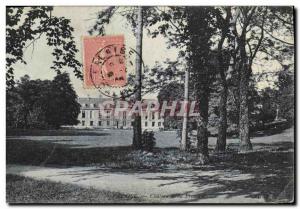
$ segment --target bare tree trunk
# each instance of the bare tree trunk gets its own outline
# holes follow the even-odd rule
[[[204,91],[199,91],[200,95],[198,93],[198,98],[199,110],[198,108],[199,114],[199,118],[197,118],[197,148],[199,160],[200,164],[204,164],[208,163],[209,159],[208,148],[208,132],[207,128],[208,122],[208,115],[209,95],[209,89],[205,87]]]
[[[218,131],[218,135],[217,142],[215,150],[218,152],[223,152],[226,150],[226,146],[227,122],[227,101],[228,89],[226,84],[224,84],[223,83],[220,97],[219,110],[219,118]]]
[[[136,60],[136,77],[135,86],[137,89],[135,93],[135,101],[137,102],[141,102],[141,97],[142,99],[141,92],[142,82],[141,78],[142,64],[142,48],[143,28],[143,9],[140,5],[138,8],[138,15],[136,33],[136,49],[137,53]],[[134,130],[133,137],[133,145],[134,149],[141,149],[142,125],[141,127],[141,113],[137,114],[139,115],[135,115],[134,121],[133,132]]]
[[[239,96],[240,94],[239,88],[233,88],[233,93],[235,106],[237,113],[237,118],[236,123],[238,127],[239,130],[239,113],[240,115],[239,110],[240,104],[240,100]],[[240,80],[239,78],[238,81]],[[239,83],[238,84],[239,86]]]
[[[235,29],[235,34],[239,48],[240,55],[239,66],[239,123],[239,127],[240,147],[240,151],[244,152],[252,149],[252,145],[250,140],[249,129],[249,108],[248,99],[249,81],[251,69],[251,65],[250,62],[252,58],[247,56],[246,47],[246,38],[247,28],[254,13],[257,7],[252,7],[246,8],[238,8],[238,12],[240,10],[244,17],[244,22],[241,33],[239,37]]]
[[[240,71],[239,92],[239,104],[240,102],[239,111],[239,136],[241,141],[240,142],[240,151],[244,152],[245,151],[252,150],[252,145],[250,140],[249,129],[249,112],[248,97],[249,81],[250,71],[248,61],[246,54],[245,44],[245,36],[242,36],[240,40],[239,47],[240,45],[241,66]]]
[[[241,70],[241,78],[239,84],[240,89],[240,93],[239,98],[240,96],[239,116],[239,136],[241,141],[240,144],[240,151],[244,152],[245,151],[252,150],[252,145],[250,140],[249,129],[249,115],[248,98],[249,78],[248,71],[249,71],[248,67],[246,63],[242,63],[243,66]]]
[[[181,145],[180,147],[181,151],[186,151],[187,149],[187,136],[188,132],[187,132],[188,114],[188,109],[186,108],[188,104],[189,94],[188,96],[189,86],[189,71],[187,67],[185,74],[184,94],[184,101],[185,109],[183,117],[182,137],[181,141]]]
[[[219,111],[218,135],[217,142],[215,150],[218,152],[223,152],[226,150],[227,118],[227,102],[228,88],[225,74],[227,69],[229,65],[230,59],[228,58],[223,59],[223,44],[227,35],[228,31],[230,27],[231,11],[231,7],[227,7],[226,10],[227,15],[226,13],[225,23],[222,29],[222,34],[221,39],[218,45],[218,68],[221,79],[221,85],[222,89],[220,94]]]

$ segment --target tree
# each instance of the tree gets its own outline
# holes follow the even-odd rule
[[[75,57],[78,50],[76,47],[72,33],[74,29],[70,25],[70,20],[63,17],[56,17],[51,15],[53,8],[46,6],[42,6],[40,7],[7,7],[6,10],[6,79],[7,87],[10,88],[14,86],[14,63],[20,62],[26,65],[26,60],[24,60],[24,52],[30,47],[34,48],[35,42],[43,36],[45,36],[47,41],[47,45],[54,48],[52,54],[55,59],[51,68],[52,69],[59,73],[62,67],[72,68],[75,74],[78,78],[82,78],[81,68],[81,64]]]
[[[247,29],[254,14],[257,7],[242,7],[238,9],[239,15],[243,16],[243,25],[239,36],[235,27],[235,33],[239,50],[238,52],[239,62],[238,66],[239,80],[239,136],[241,141],[240,146],[240,150],[243,151],[252,150],[252,145],[250,141],[249,128],[249,116],[248,95],[248,91],[249,81],[251,70],[251,66],[250,61],[247,55],[246,46],[247,42],[246,37]]]
[[[263,123],[269,122],[273,121],[276,117],[276,110],[278,105],[276,99],[277,90],[276,89],[272,89],[268,87],[267,87],[260,92],[260,102],[262,107],[260,113],[260,118]]]
[[[28,114],[27,109],[29,109],[25,107],[25,104],[21,94],[20,93],[15,87],[14,89],[8,90],[7,88],[6,93],[6,119],[7,127],[16,128],[24,127],[27,121],[26,113],[27,114]],[[26,82],[30,79],[28,75],[26,75],[20,79],[22,83]]]
[[[293,19],[293,12],[291,7],[273,8],[275,7],[237,7],[236,10],[238,20],[233,30],[235,38],[236,49],[234,55],[235,70],[237,71],[238,89],[239,122],[239,136],[241,141],[240,146],[240,151],[246,151],[252,149],[249,133],[249,102],[248,98],[249,92],[249,81],[252,76],[252,66],[254,62],[258,57],[257,55],[262,53],[266,54],[265,61],[270,58],[281,62],[280,58],[293,55],[293,44],[280,38],[276,37],[279,34],[283,34],[289,37],[293,37],[293,26],[289,24],[288,25],[286,20]]]
[[[160,90],[157,96],[159,103],[161,103],[164,101],[181,101],[183,100],[184,90],[184,85],[175,81],[173,81],[168,84],[164,85]],[[182,127],[180,126],[182,122],[182,117],[180,117],[165,115],[164,118],[164,127],[168,129],[168,128],[175,129]]]
[[[141,61],[142,53],[142,49],[143,29],[143,7],[139,6],[138,9],[138,14],[136,32],[136,49],[138,56],[136,56],[136,81],[135,85],[137,88],[135,94],[135,101],[137,102],[141,102],[142,100],[142,94],[141,96],[142,90],[141,91],[142,85],[142,59]],[[142,129],[141,112],[139,112],[139,114],[134,116],[134,123],[133,132],[134,130],[133,137],[133,147],[136,149],[141,149]]]
[[[278,102],[279,116],[282,118],[287,119],[291,126],[294,122],[295,112],[295,105],[294,96],[295,92],[294,87],[295,86],[294,79],[294,72],[287,68],[280,72],[278,76],[278,82],[277,80],[276,85],[278,88],[278,92],[276,96]]]
[[[214,67],[212,62],[213,58],[210,48],[212,44],[212,35],[216,32],[214,19],[217,12],[214,8],[210,7],[201,7],[197,8],[191,7],[187,7],[187,28],[190,34],[190,40],[187,44],[187,46],[191,51],[192,53],[190,61],[191,69],[191,74],[192,82],[194,86],[194,93],[195,97],[198,107],[199,116],[197,119],[197,143],[199,155],[199,160],[202,165],[208,162],[208,132],[207,128],[208,124],[208,109],[210,90],[210,82],[214,75],[211,69]]]
[[[231,25],[231,21],[232,17],[231,12],[231,7],[225,7],[224,9],[226,15],[224,19],[221,14],[217,16],[218,20],[221,30],[220,39],[218,43],[217,52],[217,67],[219,71],[221,88],[219,106],[219,117],[218,132],[218,136],[216,145],[215,150],[218,152],[224,152],[226,148],[227,121],[227,103],[228,89],[228,85],[226,77],[226,73],[229,67],[230,61],[230,49],[224,50],[224,43],[226,38],[230,40],[229,32]],[[234,18],[232,22],[236,21]]]
[[[46,96],[43,93],[43,91],[51,87],[51,82],[47,80],[43,81],[39,80],[40,79],[34,80],[30,80],[30,77],[27,75],[21,78],[19,82],[18,81],[14,87],[15,88],[7,89],[7,96],[8,100],[7,109],[8,116],[10,112],[11,114],[6,119],[11,121],[7,123],[16,128],[31,128],[37,124],[37,121],[33,121],[30,119],[37,119],[37,116],[32,117],[35,108],[40,107],[44,105],[42,98]]]
[[[191,78],[191,83],[193,87],[193,92],[190,98],[194,98],[198,104],[197,109],[200,115],[197,119],[197,134],[199,161],[203,164],[208,163],[208,133],[207,129],[208,121],[208,106],[211,80],[215,73],[213,63],[213,53],[211,53],[212,39],[215,32],[215,20],[218,10],[212,7],[164,7],[162,8],[156,8],[157,14],[147,23],[151,26],[156,24],[159,26],[149,33],[155,38],[159,34],[161,34],[167,38],[170,47],[175,47],[179,49],[178,59],[184,58],[186,65],[190,68]],[[171,69],[176,70],[176,67]]]
[[[174,81],[168,84],[164,85],[160,90],[157,97],[159,102],[168,101],[172,101],[179,100],[179,101],[183,99],[184,87],[185,86],[181,83]]]
[[[45,108],[46,116],[46,120],[49,125],[55,128],[59,128],[62,125],[74,125],[78,124],[77,118],[80,111],[80,105],[77,101],[77,95],[73,88],[68,74],[66,73],[60,73],[53,79],[50,90],[45,90],[46,98],[49,101],[44,101],[46,105],[46,110]]]
[[[78,123],[77,118],[80,111],[80,105],[77,101],[77,96],[70,82],[69,76],[67,73],[63,73],[56,76],[53,81],[45,80],[30,80],[29,76],[25,76],[21,78],[21,81],[16,83],[14,88],[7,90],[7,125],[11,128],[58,128],[62,125],[75,125]]]

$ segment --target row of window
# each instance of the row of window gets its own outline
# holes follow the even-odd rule
[[[94,126],[94,121],[90,121],[89,126]],[[102,126],[103,125],[102,121],[98,121],[98,126]],[[106,121],[106,126],[110,126],[110,122],[112,121]],[[81,121],[81,125],[84,126],[85,126],[85,121]],[[123,126],[126,126],[126,121],[123,121]]]
[[[97,108],[97,105],[95,104],[90,104],[90,107],[93,108]],[[84,107],[88,107],[88,104],[83,104],[80,106]]]
[[[86,116],[86,111],[83,110],[81,113],[81,118],[85,118]],[[109,120],[110,116],[110,111],[106,111],[106,118],[108,118]],[[89,111],[89,118],[93,118],[93,112],[91,111]],[[99,110],[99,113],[98,118],[102,118],[101,112]],[[123,118],[126,119],[126,111],[125,113],[124,111],[125,114],[123,114]]]
[[[159,127],[163,125],[162,124],[161,122],[158,122],[158,125]],[[157,122],[152,122],[152,127],[155,127],[155,123]],[[146,121],[145,123],[145,127],[147,127],[148,126],[148,122]]]
[[[81,110],[81,118],[85,118],[86,112],[84,109],[82,112]],[[110,118],[110,113],[111,113],[108,109],[106,112],[106,118]],[[91,110],[89,111],[89,115],[90,117],[88,118],[93,118],[93,111]],[[152,116],[152,120],[156,119],[155,118],[155,113],[152,113],[151,116]],[[99,113],[98,118],[102,118],[101,112],[99,110]],[[123,112],[123,118],[126,119],[126,112]],[[149,119],[148,118],[147,114],[146,116],[145,114],[145,120]],[[160,119],[161,118],[159,113],[158,115],[158,119]]]
[[[86,111],[83,110],[81,113],[81,118],[85,118],[86,116]],[[108,118],[109,120],[110,116],[110,111],[106,111],[106,118]],[[93,118],[93,112],[91,111],[89,111],[89,118]],[[155,118],[155,113],[152,113],[151,116],[152,116],[152,120],[156,119]],[[98,118],[102,118],[101,112],[99,110]],[[123,112],[123,119],[126,119],[126,112]],[[145,120],[149,119],[148,118],[147,114],[145,117]],[[159,113],[158,115],[158,119],[160,119],[161,118]]]
[[[106,126],[110,126],[111,122],[110,124],[111,121],[107,120],[109,121],[106,121]],[[89,126],[94,126],[94,121],[90,121]],[[102,121],[98,121],[98,126],[102,126],[103,125]],[[85,121],[83,121],[85,120],[81,121],[81,125],[84,126],[85,126]],[[162,126],[162,123],[160,122],[157,123],[159,128],[160,127]],[[122,124],[124,126],[126,126],[126,121],[123,121]],[[155,123],[157,122],[152,122],[152,127],[155,127]],[[145,127],[148,127],[148,123],[146,120],[145,125]],[[130,125],[133,125],[133,121],[132,124]]]
[[[91,105],[85,104],[81,104],[81,106],[86,108],[90,106],[90,108],[95,108],[100,107],[102,106],[98,104],[98,105],[94,103],[95,104],[89,104]],[[106,104],[104,108],[110,108],[111,104]],[[122,108],[125,106],[121,104],[120,107]],[[151,107],[152,108],[156,105],[152,104]]]
[[[151,115],[152,120],[156,119],[155,118],[155,113],[153,111]],[[149,119],[148,118],[148,115],[145,115],[145,120]],[[161,117],[160,113],[159,115],[158,113],[158,119],[162,118]]]

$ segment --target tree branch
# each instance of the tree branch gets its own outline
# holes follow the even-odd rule
[[[292,46],[294,46],[294,43],[290,43],[280,39],[274,36],[266,30],[265,32],[274,39],[285,44]]]
[[[273,14],[274,16],[285,24],[287,24],[291,26],[293,26],[293,23],[291,23],[283,19],[277,15],[276,16],[275,11]]]
[[[263,17],[261,28],[260,26],[261,30],[261,35],[257,45],[254,51],[252,56],[251,57],[251,63],[252,61],[255,57],[261,45],[262,41],[264,37],[264,26],[265,20],[266,10]]]
[[[253,57],[252,49],[249,42],[249,38],[246,42],[250,52],[250,57]]]

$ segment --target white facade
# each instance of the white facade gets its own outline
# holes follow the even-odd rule
[[[142,130],[157,130],[162,129],[164,128],[163,124],[164,120],[163,119],[160,115],[160,112],[148,112],[144,111],[142,115]]]
[[[109,108],[104,108],[106,109],[100,111],[101,106],[99,104],[104,100],[101,98],[79,98],[78,101],[81,106],[80,114],[78,116],[79,124],[74,127],[79,128],[106,128],[111,129],[109,128],[126,129],[132,129],[132,125],[134,120],[132,116],[128,115],[128,112],[120,112],[118,116],[114,116],[113,109]],[[164,129],[164,119],[160,116],[159,111],[154,112],[150,112],[142,111],[142,130],[149,130],[156,131]],[[103,111],[104,111],[105,115],[100,114]]]

